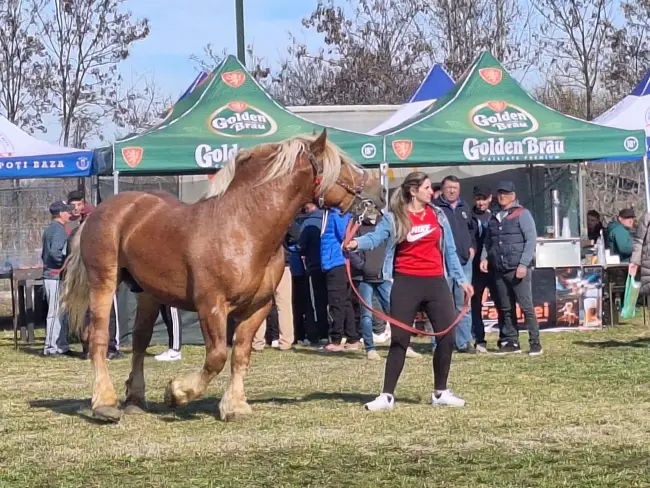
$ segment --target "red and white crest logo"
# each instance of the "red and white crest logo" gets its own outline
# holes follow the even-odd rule
[[[228,103],[227,107],[234,111],[240,113],[244,111],[248,108],[248,106],[245,102],[239,101],[235,101]]]
[[[500,113],[504,111],[507,105],[505,101],[490,101],[488,102],[487,103],[488,107],[494,111],[495,112]]]
[[[222,74],[221,77],[224,82],[233,88],[237,88],[241,86],[245,82],[246,76],[242,71],[233,71],[227,72]]]
[[[479,70],[479,74],[483,80],[492,85],[497,85],[502,81],[503,75],[501,69],[497,68],[484,68]]]
[[[130,167],[134,168],[141,162],[143,155],[143,148],[139,147],[126,147],[121,149],[122,155],[125,161]]]
[[[396,140],[392,142],[392,146],[393,150],[399,159],[404,160],[408,158],[412,151],[413,147],[413,142],[410,140]]]

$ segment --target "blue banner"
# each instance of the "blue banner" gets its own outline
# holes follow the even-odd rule
[[[89,177],[92,173],[93,163],[93,151],[80,151],[78,152],[61,154],[23,157],[0,157],[0,179],[57,178]]]

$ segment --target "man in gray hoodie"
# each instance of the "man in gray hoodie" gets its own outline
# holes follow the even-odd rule
[[[66,255],[68,237],[65,228],[74,207],[63,201],[58,201],[51,204],[49,210],[52,218],[51,222],[45,230],[42,237],[42,255],[44,288],[48,305],[45,346],[42,354],[52,356],[69,353],[67,322],[59,317],[60,273],[64,263]]]
[[[539,337],[539,327],[532,299],[532,270],[537,236],[534,219],[529,211],[520,205],[516,197],[515,186],[511,181],[501,181],[497,189],[497,198],[500,209],[489,218],[480,268],[483,273],[488,273],[488,268],[494,273],[495,285],[503,318],[503,329],[501,334],[500,353],[504,354],[521,352],[517,325],[516,304],[518,303],[523,313],[529,334],[530,356],[542,355],[542,348]]]

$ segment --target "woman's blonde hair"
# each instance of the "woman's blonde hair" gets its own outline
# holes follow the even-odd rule
[[[411,189],[417,190],[428,178],[427,174],[420,171],[410,173],[406,176],[400,187],[396,189],[391,198],[389,208],[394,217],[396,234],[395,238],[397,243],[403,242],[406,238],[412,226],[408,213],[408,205],[412,200]]]

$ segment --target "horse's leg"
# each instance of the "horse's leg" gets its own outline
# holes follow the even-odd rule
[[[250,416],[252,412],[251,408],[247,402],[244,389],[244,380],[250,361],[253,338],[264,320],[268,315],[271,309],[272,302],[270,301],[247,318],[239,323],[236,330],[236,337],[231,355],[231,377],[229,385],[221,400],[219,405],[220,419],[225,420],[236,420]]]
[[[198,311],[201,329],[206,348],[206,354],[204,364],[201,370],[182,377],[170,380],[165,392],[165,401],[170,407],[183,406],[203,396],[211,380],[222,371],[227,360],[227,319],[230,309],[224,297],[219,297],[217,302],[212,305],[199,306]]]
[[[146,350],[150,343],[154,327],[160,308],[160,303],[154,299],[151,295],[143,292],[138,294],[137,310],[134,327],[132,333],[133,340],[132,355],[132,370],[126,382],[126,390],[125,413],[130,414],[139,414],[146,408],[145,393],[144,362]]]
[[[89,300],[90,318],[89,349],[93,363],[95,375],[95,381],[92,402],[92,410],[94,416],[107,421],[116,422],[121,418],[121,413],[118,407],[118,399],[107,366],[107,354],[109,338],[109,322],[114,293],[116,286],[115,278],[102,279],[95,277],[90,279],[90,293]]]

